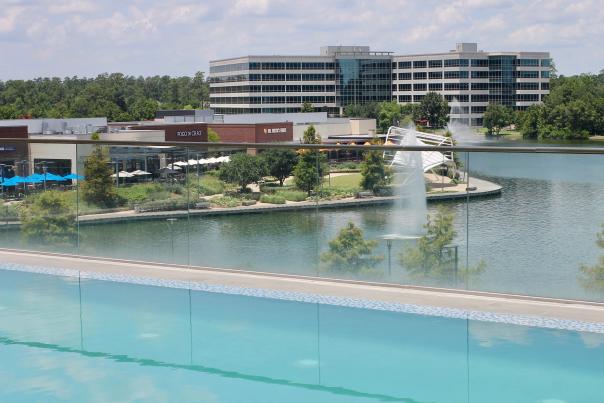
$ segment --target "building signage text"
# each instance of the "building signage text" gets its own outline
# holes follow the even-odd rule
[[[203,131],[199,130],[187,130],[183,131],[177,131],[176,134],[177,137],[199,137],[203,136]]]
[[[265,134],[274,134],[283,133],[287,133],[287,128],[267,128],[269,129],[264,129]]]

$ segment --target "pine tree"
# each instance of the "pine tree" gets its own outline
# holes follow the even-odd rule
[[[84,200],[88,203],[103,207],[110,207],[115,205],[117,200],[117,196],[111,176],[113,172],[111,167],[107,148],[100,145],[95,145],[92,150],[91,154],[87,158],[84,165],[85,180],[81,188]],[[98,140],[100,136],[96,133],[92,135],[92,140]]]

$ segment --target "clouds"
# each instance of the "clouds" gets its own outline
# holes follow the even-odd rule
[[[320,46],[330,44],[353,44],[368,45],[377,50],[389,50],[399,54],[444,51],[453,48],[456,42],[479,42],[480,48],[487,50],[550,50],[561,73],[594,72],[604,68],[604,54],[596,39],[604,36],[604,0],[455,0],[448,2],[433,0],[309,0],[302,2],[279,0],[135,0],[126,2],[115,0],[100,1],[86,0],[0,0],[0,79],[41,76],[92,75],[107,71],[119,71],[129,74],[192,74],[198,70],[208,70],[208,60],[250,54],[317,54]]]

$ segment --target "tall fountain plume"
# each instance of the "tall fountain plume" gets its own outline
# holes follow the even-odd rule
[[[422,151],[397,151],[391,164],[395,172],[393,186],[397,197],[393,214],[393,219],[390,224],[390,229],[392,236],[409,237],[416,237],[423,234],[427,216],[426,189],[423,166]],[[419,146],[423,145],[417,138],[414,129],[404,130],[404,135],[400,141],[401,146]]]

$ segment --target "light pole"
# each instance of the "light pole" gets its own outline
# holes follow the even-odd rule
[[[450,257],[451,252],[453,252],[454,258],[454,265],[453,270],[454,268],[454,274],[455,286],[457,286],[458,280],[458,245],[454,244],[450,244],[442,247],[442,251],[445,252],[445,250]]]
[[[174,238],[173,225],[176,220],[177,222],[177,219],[175,218],[168,218],[166,221],[169,223],[171,236],[171,253],[172,259],[171,263],[174,263]]]
[[[393,244],[393,241],[397,240],[400,241],[416,241],[421,238],[421,236],[415,235],[403,235],[392,234],[386,235],[380,238],[386,241],[386,245],[388,252],[388,275],[392,275],[391,264],[391,252]]]

